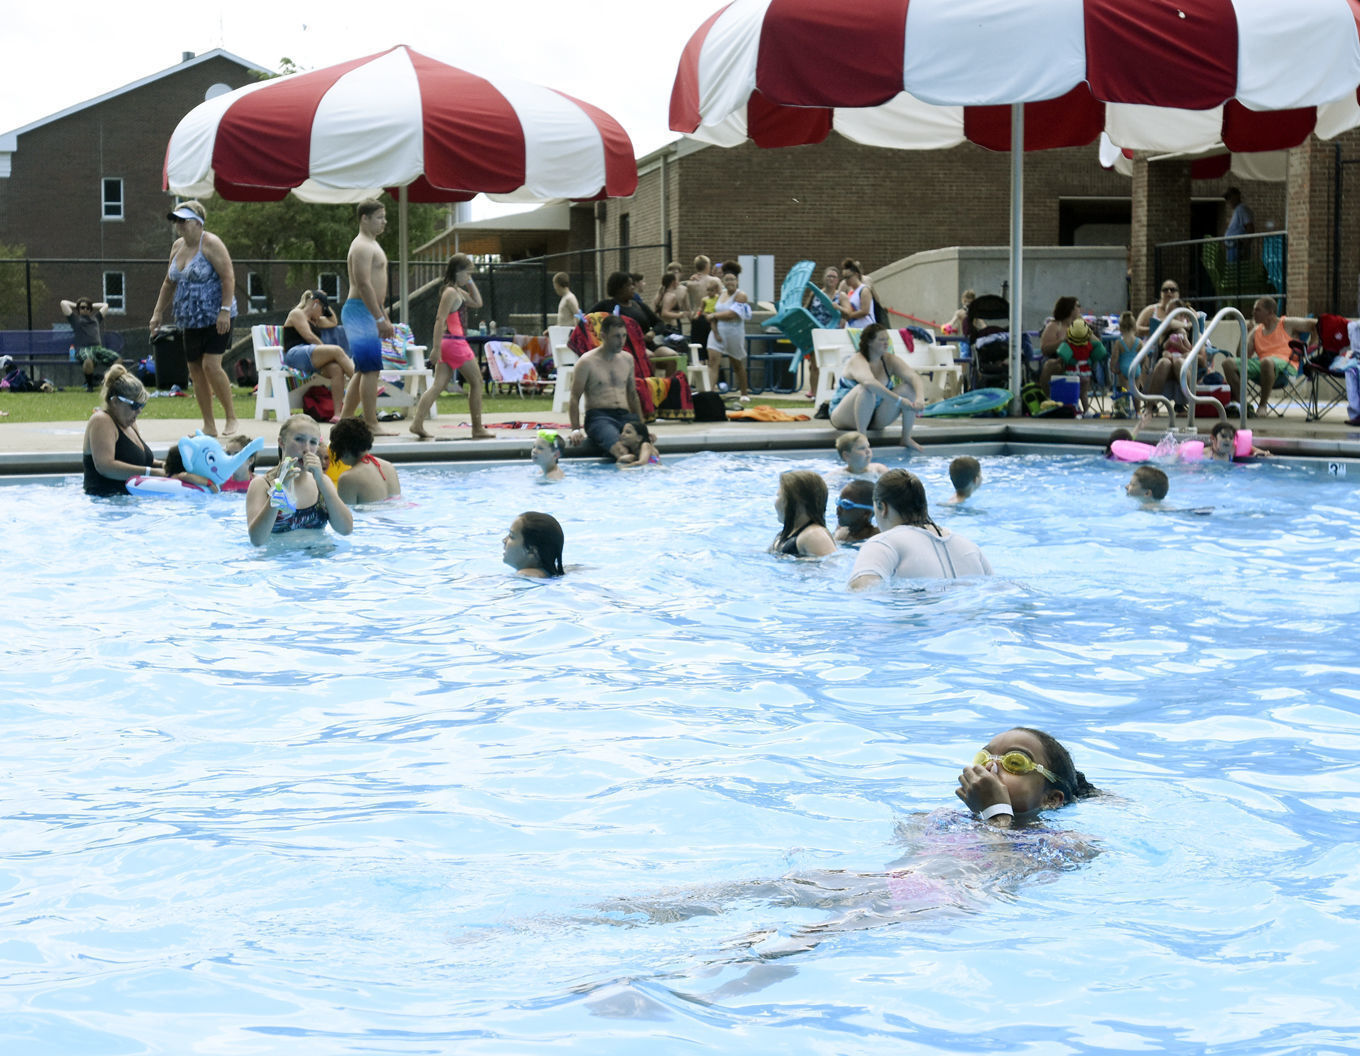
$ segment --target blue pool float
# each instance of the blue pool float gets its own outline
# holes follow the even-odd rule
[[[966,417],[991,413],[1006,408],[1012,400],[1012,394],[1007,390],[999,388],[983,388],[974,390],[931,404],[917,414],[923,417]]]

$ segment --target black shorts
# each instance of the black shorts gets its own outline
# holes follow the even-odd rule
[[[643,424],[637,415],[626,409],[601,409],[597,408],[586,411],[584,428],[589,439],[609,457],[613,457],[609,449],[618,441],[623,425],[631,422],[642,432]]]
[[[227,334],[218,333],[216,325],[205,327],[185,328],[181,331],[186,360],[191,363],[200,362],[205,355],[224,355],[228,349],[230,342],[230,330]]]

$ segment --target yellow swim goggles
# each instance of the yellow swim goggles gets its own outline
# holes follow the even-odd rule
[[[1056,785],[1060,783],[1051,770],[1037,763],[1025,752],[1018,750],[1009,751],[1001,755],[994,755],[984,749],[979,751],[973,759],[973,765],[986,767],[994,761],[999,762],[1002,768],[1011,774],[1022,775],[1037,771],[1050,782]]]

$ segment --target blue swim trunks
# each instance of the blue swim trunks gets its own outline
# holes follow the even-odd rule
[[[372,373],[382,370],[382,347],[376,322],[362,299],[350,297],[342,307],[341,320],[349,342],[351,358],[354,362],[356,371],[360,373]]]

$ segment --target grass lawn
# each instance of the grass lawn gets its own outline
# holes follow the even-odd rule
[[[86,421],[98,403],[98,394],[75,389],[69,389],[55,393],[0,393],[0,410],[9,414],[0,419],[0,428],[6,423],[65,421]],[[514,395],[491,397],[484,397],[484,415],[491,417],[552,416],[552,395],[521,397]],[[196,419],[200,416],[193,396],[181,397],[159,397],[151,399],[140,416],[145,419]],[[811,413],[809,401],[786,399],[767,394],[753,397],[751,402],[789,408],[799,408],[805,413]],[[235,408],[239,419],[253,418],[255,401],[248,390],[233,389]],[[467,414],[467,397],[444,394],[440,397],[438,407],[441,414]],[[222,410],[218,405],[215,412],[220,419]]]

